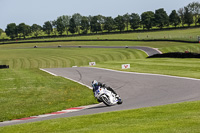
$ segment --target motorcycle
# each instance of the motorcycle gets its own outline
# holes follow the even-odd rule
[[[117,104],[122,104],[122,100],[118,100],[118,98],[116,98],[115,94],[105,88],[101,87],[99,87],[95,92],[95,97],[99,100],[97,101],[102,101],[105,105],[110,106]]]

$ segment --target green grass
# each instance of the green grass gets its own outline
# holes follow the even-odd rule
[[[136,132],[145,133],[176,133],[198,133],[200,130],[200,111],[199,113],[200,100],[195,102],[189,102],[169,105],[154,107],[144,108],[132,110],[114,112],[104,113],[92,115],[83,116],[68,118],[55,119],[39,122],[30,123],[11,126],[5,127],[0,127],[0,132],[5,133],[9,133],[14,131],[16,133],[21,132],[19,133],[35,132],[40,133],[47,132],[51,133],[56,132],[63,133],[67,132],[68,133],[75,133],[79,132],[84,133],[90,133],[94,132],[99,133],[103,132],[110,133],[123,133],[121,132],[130,133]]]
[[[145,46],[154,48],[158,48],[162,51],[165,52],[169,52],[178,51],[176,50],[183,52],[186,50],[194,50],[199,51],[200,45],[200,44],[196,43],[190,43],[172,42],[148,42],[138,41],[134,42],[130,41],[125,41],[121,42],[117,41],[105,41],[101,42],[95,41],[87,41],[83,42],[63,42],[45,43],[34,43],[16,44],[8,44],[0,45],[0,49],[17,49],[32,48],[35,46],[42,47],[46,47],[50,46],[55,48],[59,46],[57,45],[64,46],[125,46]]]
[[[10,65],[10,69],[6,69],[0,70],[0,103],[1,112],[0,120],[6,120],[25,117],[47,113],[56,111],[72,107],[96,103],[91,91],[85,87],[60,77],[55,77],[39,70],[38,68],[66,67],[70,67],[75,65],[80,66],[88,66],[88,61],[93,61],[97,62],[97,67],[121,70],[121,65],[129,63],[131,64],[131,69],[125,70],[127,71],[164,74],[196,78],[200,78],[200,59],[174,59],[170,58],[156,59],[146,59],[146,54],[138,50],[130,49],[99,49],[77,48],[64,48],[28,49],[24,47],[32,47],[36,44],[10,44],[8,45],[0,45],[0,64],[5,64]],[[5,127],[0,127],[0,132],[30,132],[30,128],[34,132],[95,132],[93,131],[102,132],[113,132],[113,130],[116,132],[173,132],[199,132],[199,106],[200,102],[194,102],[192,103],[185,103],[160,107],[147,108],[141,109],[94,115],[70,118],[53,120],[35,123]],[[193,51],[198,50],[198,44],[179,43],[169,42],[69,42],[65,43],[45,43],[37,44],[39,46],[46,46],[69,45],[95,45],[118,46],[145,46],[159,48],[162,52],[182,51],[189,47]],[[81,96],[86,100],[80,101],[80,92],[85,93]]]
[[[1,84],[0,91],[10,90],[10,89],[15,91],[8,91],[8,93],[1,93],[1,98],[4,103],[4,110],[2,110],[2,117],[0,120],[5,120],[23,117],[32,115],[32,111],[35,114],[47,113],[53,110],[55,111],[63,108],[63,104],[57,104],[59,107],[48,110],[44,110],[40,112],[34,111],[31,110],[21,114],[19,113],[20,109],[15,106],[17,111],[18,116],[13,115],[12,112],[6,111],[5,110],[10,110],[11,106],[6,106],[7,104],[12,103],[11,101],[23,101],[24,98],[29,97],[30,101],[35,99],[35,95],[30,96],[30,93],[36,93],[33,90],[37,91],[38,87],[37,79],[44,78],[42,73],[39,72],[38,68],[55,68],[60,67],[83,66],[87,66],[89,61],[94,61],[97,63],[97,67],[100,67],[112,69],[121,70],[121,65],[127,63],[131,64],[131,69],[125,71],[141,72],[144,73],[153,73],[171,75],[179,76],[196,78],[200,78],[200,59],[170,59],[166,58],[162,59],[145,59],[146,55],[145,53],[138,50],[130,49],[100,49],[78,48],[53,48],[23,49],[23,47],[30,47],[31,44],[11,44],[9,45],[1,45],[0,56],[0,64],[5,64],[9,65],[11,69],[5,70],[1,70],[1,75],[7,75],[5,76],[1,76],[0,80]],[[173,49],[183,50],[188,47],[198,47],[198,44],[176,43],[168,43],[152,42],[148,43],[144,42],[127,42],[127,44],[132,45],[147,46],[156,47],[163,51],[173,51]],[[82,44],[82,42],[68,42],[61,45],[80,45],[107,45],[112,46],[117,45],[119,46],[124,44],[124,42],[112,42],[114,43],[106,42],[85,42]],[[21,95],[21,90],[23,93],[24,89],[28,92],[20,99],[14,95]],[[40,46],[55,46],[58,44],[50,43],[45,43]],[[49,89],[53,89],[58,83],[53,81]],[[23,78],[27,75],[31,76],[25,80],[31,80],[28,82],[23,82]],[[44,86],[46,87],[45,84],[50,84],[46,81],[42,81]],[[63,89],[60,94],[56,95],[59,97],[64,91]],[[14,98],[11,100],[7,95],[9,95]],[[44,92],[48,93],[48,88],[46,88]],[[46,104],[46,100],[41,102],[42,104]],[[32,74],[37,73],[38,74],[32,77]],[[26,110],[27,106],[21,107]],[[15,75],[14,80],[12,77],[14,73]],[[10,87],[8,82],[11,82]],[[30,104],[30,106],[36,106],[31,104]],[[57,103],[60,100],[56,100]],[[18,86],[18,89],[15,87]],[[46,74],[47,78],[49,78]],[[29,87],[31,88],[29,91]],[[11,92],[15,92],[14,94]],[[52,93],[49,97],[51,97]],[[66,103],[66,107],[68,107]]]
[[[63,49],[56,48],[54,49],[50,48],[45,49],[6,49],[0,50],[0,64],[6,64],[10,66],[10,69],[0,69],[0,100],[1,104],[0,106],[1,110],[0,121],[20,118],[52,112],[72,107],[91,104],[96,102],[93,96],[92,91],[87,88],[75,83],[60,77],[55,77],[40,71],[38,68],[53,68],[62,67],[81,66],[88,65],[90,61],[94,61],[98,63],[107,61],[116,60],[126,60],[132,58],[145,58],[146,54],[138,50],[128,49],[108,49],[68,48],[61,48]]]
[[[15,119],[27,117],[42,114],[49,113],[65,109],[82,105],[87,105],[97,103],[93,96],[92,91],[87,88],[76,83],[61,77],[56,77],[46,73],[37,69],[8,69],[6,70],[0,70],[0,104],[0,121],[10,120]],[[79,100],[83,98],[85,100]]]
[[[184,45],[176,45],[172,46],[174,45],[164,47],[159,49],[161,51],[164,53],[173,52],[183,52],[187,51],[196,53],[200,53],[200,44],[189,44],[191,45],[185,44],[186,45],[182,44]]]
[[[98,63],[107,61],[112,60],[122,60],[132,58],[144,58],[146,57],[145,53],[140,55],[142,56],[136,57],[136,55],[141,52],[139,50],[127,49],[114,49],[116,50],[110,49],[98,49],[78,48],[63,48],[61,49],[57,48],[55,49],[49,48],[45,49],[7,49],[1,50],[0,55],[0,64],[6,64],[10,66],[10,68],[18,69],[21,68],[51,68],[64,67],[79,66],[88,65],[90,61],[94,61]]]
[[[85,36],[79,37],[74,38],[72,37],[67,39],[69,39],[102,39],[132,39],[136,40],[151,39],[167,39],[172,40],[170,39],[179,40],[184,40],[193,41],[197,41],[197,36],[199,36],[200,30],[200,28],[194,28],[196,29],[191,29],[177,30],[163,31],[149,32],[135,33],[117,34],[107,35],[103,35]]]
[[[110,61],[98,64],[97,63],[97,67],[112,69],[118,70],[122,71],[121,66],[123,64],[130,64],[131,66],[131,68],[123,71],[137,72],[144,73],[149,73],[160,74],[177,76],[186,77],[196,78],[200,79],[200,59],[183,59],[165,58],[160,58],[154,59],[150,58],[148,59],[131,59],[124,61]]]

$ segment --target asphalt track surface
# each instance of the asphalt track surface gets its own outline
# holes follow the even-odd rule
[[[100,104],[94,107],[75,112],[74,112],[46,117],[22,121],[18,121],[10,123],[0,123],[0,126],[4,126],[16,124],[32,122],[45,120],[58,118],[78,116],[106,112],[134,109],[145,107],[157,106],[188,101],[193,101],[200,100],[200,79],[184,78],[169,76],[152,74],[148,74],[125,72],[117,71],[105,69],[90,67],[74,67],[72,68],[56,68],[42,69],[48,72],[57,76],[61,76],[89,86],[91,85],[91,81],[95,79],[104,83],[110,86],[121,96],[123,100],[123,104],[114,106],[108,107],[103,104]]]
[[[120,46],[64,46],[67,47],[71,47],[86,48],[123,48],[138,49],[144,51],[146,54],[150,56],[156,54],[160,54],[161,52],[159,50],[148,47],[136,46],[124,46],[126,47]]]
[[[119,48],[123,48],[136,49],[141,50],[147,54],[149,56],[151,56],[155,54],[162,54],[160,53],[162,52],[157,49],[148,47],[138,46],[83,46],[79,45],[81,46],[58,46],[57,47],[61,48],[63,47],[64,48],[110,48],[114,49]],[[52,46],[42,47],[38,47],[37,45],[37,48],[56,48],[56,47],[56,46]],[[30,48],[29,46],[28,48]]]

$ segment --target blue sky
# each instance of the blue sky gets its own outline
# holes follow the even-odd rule
[[[18,24],[23,22],[26,24],[31,25],[35,23],[42,26],[45,21],[49,21],[54,20],[58,17],[64,15],[72,15],[75,13],[79,13],[84,16],[95,15],[102,14],[100,15],[116,17],[118,15],[123,15],[127,13],[131,14],[132,13],[136,13],[140,14],[146,11],[155,11],[156,9],[163,8],[170,14],[172,10],[177,10],[196,0],[97,0],[41,0],[0,0],[0,26],[4,31],[8,23],[14,23]]]

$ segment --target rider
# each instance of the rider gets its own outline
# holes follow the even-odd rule
[[[92,81],[93,93],[95,93],[96,89],[97,91],[99,87],[103,87],[115,94],[116,97],[120,102],[121,100],[120,96],[111,88],[112,87],[106,86],[106,84],[99,82],[98,82],[95,80]],[[98,101],[100,102],[99,99]]]

